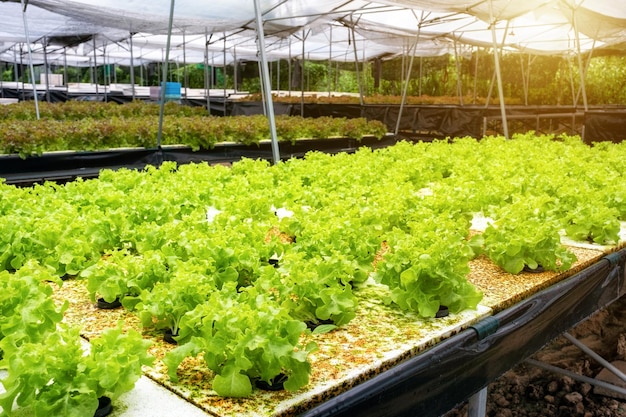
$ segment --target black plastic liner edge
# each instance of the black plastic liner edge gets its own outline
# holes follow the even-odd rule
[[[222,163],[232,163],[244,157],[258,159],[273,160],[271,141],[264,141],[257,145],[248,145],[223,143],[210,150],[193,151],[187,147],[138,148],[95,151],[58,152],[48,153],[23,159],[16,155],[0,155],[0,176],[7,184],[28,185],[36,182],[51,181],[63,182],[72,180],[78,177],[85,178],[97,177],[101,169],[142,169],[149,165],[159,166],[163,161],[174,161],[180,164],[195,162]],[[380,148],[392,145],[398,141],[392,134],[379,139],[369,136],[359,140],[347,138],[314,139],[300,140],[293,144],[289,142],[279,142],[280,155],[283,160],[296,157],[303,157],[307,152],[316,151],[329,153],[354,152],[361,147]]]
[[[626,253],[623,249],[602,259],[571,277],[546,289],[508,309],[486,319],[491,327],[497,324],[497,330],[479,340],[479,331],[470,328],[444,341],[430,349],[329,400],[304,413],[300,417],[339,416],[352,417],[408,416],[435,417],[444,414],[467,399],[514,366],[533,354],[546,344],[595,312],[611,303],[624,294],[624,266]],[[481,321],[474,327],[480,327]]]

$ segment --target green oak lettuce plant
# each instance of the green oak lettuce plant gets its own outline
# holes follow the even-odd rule
[[[390,301],[404,310],[416,312],[420,317],[435,317],[440,307],[447,307],[450,312],[457,313],[465,309],[474,309],[482,299],[482,293],[466,279],[469,271],[468,261],[474,256],[466,237],[468,224],[466,219],[458,220],[445,215],[439,215],[423,210],[420,215],[423,221],[414,221],[408,225],[409,231],[395,229],[385,236],[389,249],[378,264],[373,276],[376,281],[390,288]]]
[[[595,205],[593,203],[581,205],[576,207],[565,216],[565,231],[567,236],[575,240],[603,245],[606,244],[616,244],[619,240],[619,235],[621,227],[619,220],[619,212],[617,208]]]
[[[108,251],[101,259],[81,272],[79,278],[86,280],[90,296],[93,302],[99,296],[109,303],[113,303],[116,299],[132,309],[137,297],[143,289],[150,289],[158,282],[168,280],[170,275],[168,260],[161,251],[149,251],[144,254],[134,255],[127,249]],[[126,297],[130,299],[125,301]]]
[[[4,358],[0,362],[0,367],[5,368],[9,374],[0,381],[7,392],[0,394],[1,417],[14,415],[14,407],[31,409],[35,417],[59,416],[70,417],[81,417],[94,415],[98,406],[98,398],[105,396],[115,400],[123,393],[132,389],[142,373],[142,367],[152,365],[153,359],[146,351],[151,342],[143,339],[139,333],[133,330],[124,333],[120,322],[116,328],[106,329],[100,337],[91,340],[90,345],[86,352],[77,328],[71,328],[64,324],[58,324],[56,330],[47,332],[44,340],[30,341],[19,346],[4,346],[5,352]]]
[[[27,342],[38,342],[44,340],[47,334],[54,331],[58,323],[62,320],[64,311],[68,308],[69,304],[67,301],[58,306],[51,297],[53,290],[51,284],[61,285],[61,281],[49,267],[41,266],[34,261],[30,261],[14,273],[6,271],[0,271],[0,322],[0,357],[6,346],[13,348]]]
[[[314,326],[322,322],[330,321],[337,327],[348,323],[356,316],[357,300],[352,287],[352,276],[359,271],[355,266],[343,263],[340,258],[324,257],[308,259],[299,254],[287,252],[281,260],[281,266],[275,274],[265,274],[255,283],[255,287],[261,289],[270,296],[272,300],[288,311],[291,317]]]
[[[197,306],[207,301],[211,293],[218,289],[212,275],[208,272],[210,268],[200,260],[192,262],[179,263],[170,280],[158,282],[150,289],[143,289],[137,298],[138,302],[135,307],[135,312],[139,317],[144,328],[168,329],[174,337],[178,335],[180,322],[183,316]]]
[[[475,243],[478,242],[477,246],[482,246],[485,254],[495,263],[507,272],[514,274],[518,274],[526,267],[532,270],[541,266],[544,270],[557,271],[568,271],[577,257],[561,243],[560,234],[560,221],[546,216],[539,216],[525,210],[517,211],[509,209],[506,216],[499,217],[494,223],[489,224],[483,233],[474,237]]]
[[[318,347],[313,341],[303,345],[301,338],[306,331],[306,325],[301,321],[292,319],[286,310],[279,306],[264,294],[257,292],[252,288],[247,289],[242,293],[237,292],[235,283],[229,283],[219,291],[213,292],[207,302],[199,305],[193,310],[185,315],[181,321],[178,341],[181,345],[167,354],[164,361],[168,368],[168,374],[172,380],[177,380],[177,368],[184,358],[201,354],[206,366],[215,373],[212,388],[219,396],[234,397],[245,397],[252,393],[254,380],[260,380],[271,383],[285,375],[284,387],[288,390],[296,390],[308,384],[311,366],[307,359],[309,354]]]

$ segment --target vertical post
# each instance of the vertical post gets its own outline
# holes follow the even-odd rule
[[[422,94],[422,88],[423,68],[423,58],[421,55],[419,58],[419,72],[418,91],[418,95],[421,96]]]
[[[265,99],[265,90],[261,84],[261,100],[263,104],[262,109],[263,107],[263,115],[267,117],[268,113],[267,112],[267,103]],[[257,63],[259,75],[261,83],[262,85],[263,81],[263,76],[262,61],[258,59]]]
[[[328,97],[330,98],[332,94],[331,76],[332,62],[332,48],[333,36],[332,38],[333,32],[333,27],[331,23],[330,27],[329,48],[328,69]]]
[[[406,58],[410,52],[410,49],[408,45],[408,41],[407,39],[403,39],[403,45],[401,59],[401,80],[402,80],[400,84],[401,89],[403,90],[403,86],[402,82],[405,80],[406,76],[405,77],[406,69]],[[406,49],[406,54],[405,52]]]
[[[210,93],[211,81],[209,76],[208,53],[208,32],[205,27],[205,40],[204,63],[204,78],[205,94],[207,110],[208,114],[211,115],[210,104]]]
[[[300,76],[301,98],[301,117],[304,117],[304,91],[305,69],[305,40],[306,36],[304,28],[302,31],[302,59],[300,71]]]
[[[13,57],[14,55],[13,65],[14,79],[16,83],[16,87],[19,80],[18,71],[17,56],[16,49],[14,45],[13,47]]]
[[[506,139],[509,139],[508,125],[507,121],[503,90],[502,79],[500,67],[500,63],[498,49],[498,45],[497,41],[495,28],[496,24],[493,14],[493,0],[490,0],[489,3],[490,23],[494,53],[495,71],[498,85],[502,122],[504,135]]]
[[[418,27],[418,33],[416,37],[416,40],[413,46],[408,69],[403,87],[402,96],[395,128],[394,134],[397,136],[399,132],[402,114],[406,100],[412,67],[419,40],[420,35],[421,23]]]
[[[291,97],[292,81],[292,58],[291,41],[291,37],[290,35],[288,42],[288,96]]]
[[[211,64],[210,79],[209,86],[211,87],[215,87],[216,85],[215,58],[215,54],[212,54],[211,59]]]
[[[356,75],[359,91],[359,97],[360,105],[363,106],[364,104],[363,89],[362,82],[359,69],[359,61],[357,51],[355,32],[354,28],[354,24],[350,27],[350,31],[352,39],[354,55],[355,63],[355,69]]]
[[[93,54],[94,60],[93,79],[95,86],[96,92],[96,96],[100,95],[99,94],[98,78],[97,69],[97,54],[96,45],[95,34],[93,38],[92,37],[93,43]]]
[[[459,97],[459,102],[462,107],[464,105],[462,88],[461,73],[460,57],[457,50],[457,42],[455,37],[454,40],[454,44],[455,64],[457,76],[457,93]]]
[[[34,75],[34,69],[32,59],[32,55],[30,39],[29,33],[26,16],[26,6],[23,0],[21,0],[23,21],[28,51],[29,61],[30,75],[36,112],[36,117],[38,121],[40,117],[38,99],[36,85]]]
[[[236,45],[233,45],[233,87],[235,92],[239,91],[238,90],[238,63],[237,56]]]
[[[168,68],[169,55],[171,40],[171,35],[173,23],[173,19],[175,0],[171,0],[170,5],[170,12],[169,19],[168,32],[166,44],[165,57],[163,65],[163,73],[161,85],[160,98],[160,106],[159,119],[157,141],[157,148],[161,149],[162,137],[162,133],[164,114],[164,110],[166,91],[166,87]]]
[[[583,99],[584,111],[588,111],[588,106],[585,83],[585,68],[583,67],[582,60],[581,52],[580,37],[578,29],[577,18],[576,10],[574,9],[572,13],[573,15],[573,22],[576,41],[577,50],[577,54],[579,69],[581,88]]]
[[[185,99],[187,99],[188,95],[188,74],[186,60],[186,36],[184,28],[183,30],[183,79],[184,85]]]
[[[276,62],[276,80],[277,84],[276,86],[276,90],[279,91],[281,90],[280,81],[280,58],[278,58]]]
[[[226,38],[226,34],[227,33],[223,32],[223,115],[226,116],[226,110],[227,112],[226,103],[227,94],[226,79],[226,49],[227,45]]]
[[[110,69],[108,66],[106,58],[106,45],[103,45],[103,74],[104,96],[104,101],[108,103],[108,92],[110,92]],[[107,75],[107,71],[109,72]]]
[[[468,406],[468,417],[482,417],[486,416],[486,406],[488,390],[487,388],[483,388],[483,389],[475,394],[469,399]]]
[[[265,93],[266,106],[269,123],[274,164],[277,164],[280,160],[280,155],[278,145],[276,128],[271,91],[271,81],[269,77],[269,71],[267,63],[267,59],[265,53],[265,44],[263,22],[260,7],[259,0],[254,0],[256,19],[258,45],[262,66],[261,65],[262,78],[262,86]]]
[[[362,73],[363,93],[365,97],[369,93],[368,86],[368,77],[371,75],[369,69],[369,64],[367,61],[365,51],[365,41],[363,41],[362,56]]]
[[[130,32],[129,40],[130,50],[130,77],[131,89],[132,99],[134,102],[136,93],[135,84],[134,63],[133,39],[133,32]]]
[[[43,37],[43,47],[44,63],[45,85],[46,96],[46,100],[49,104],[50,100],[50,96],[49,79],[48,72],[49,74],[49,69],[47,57],[47,37]]]
[[[476,49],[475,59],[474,76],[473,101],[473,104],[476,104],[477,93],[477,89],[478,69],[479,53],[480,49],[478,46]]]
[[[400,125],[402,113],[405,105],[408,88],[412,68],[414,59],[416,53],[419,40],[421,33],[421,25],[424,19],[424,12],[422,11],[421,19],[419,24],[415,42],[413,46],[413,50],[410,61],[404,86],[403,87],[402,98],[399,110],[398,116],[394,133],[397,136],[399,132]]]
[[[64,75],[63,73],[64,78],[63,82],[65,87],[66,92],[66,96],[69,90],[68,67],[67,64],[67,50],[65,46],[64,49]]]

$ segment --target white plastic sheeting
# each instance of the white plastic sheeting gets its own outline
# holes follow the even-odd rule
[[[314,0],[261,0],[268,60],[301,56],[304,49],[306,59],[348,61],[397,56],[409,52],[418,37],[416,56],[434,56],[452,52],[455,45],[493,46],[491,27],[495,24],[495,39],[507,49],[533,53],[570,54],[600,48],[623,48],[626,36],[626,2],[611,0],[481,0],[471,3],[460,0]],[[43,63],[45,53],[49,64],[87,66],[94,62],[129,64],[132,55],[134,64],[163,61],[170,5],[170,0],[29,0],[26,9],[34,64]],[[176,62],[199,63],[207,60],[215,65],[257,59],[255,11],[253,0],[176,0],[169,59]],[[27,48],[20,1],[0,0],[0,62],[25,62]]]

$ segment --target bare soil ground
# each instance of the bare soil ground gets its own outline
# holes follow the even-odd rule
[[[626,397],[619,398],[618,394],[601,394],[592,384],[578,381],[571,377],[551,372],[522,362],[488,386],[487,416],[492,417],[619,417],[626,416]],[[609,362],[626,360],[626,297],[622,297],[575,327],[568,332]],[[604,367],[583,352],[564,337],[560,336],[531,358],[595,379]],[[464,417],[468,415],[467,404],[463,404],[448,413],[444,417]]]

